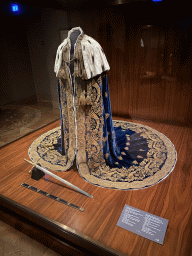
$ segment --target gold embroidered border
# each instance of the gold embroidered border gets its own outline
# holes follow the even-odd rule
[[[54,142],[56,138],[57,140],[58,135],[53,135],[56,133],[60,134],[61,132],[61,127],[57,127],[57,128],[51,130],[43,134],[36,139],[31,145],[28,151],[29,156],[32,161],[36,163],[38,163],[42,166],[47,168],[51,170],[60,171],[67,171],[70,167],[70,163],[68,162],[67,164],[67,156],[63,156],[56,150],[51,146],[49,145],[53,145]],[[48,154],[48,158],[50,158],[50,161],[48,161],[44,160],[43,156],[44,154]],[[57,159],[58,162],[59,160],[59,164],[53,164],[53,159]],[[48,138],[47,143],[46,142],[46,138]],[[61,167],[62,163],[63,165],[61,169]],[[40,148],[38,147],[41,146]]]
[[[125,190],[132,189],[138,189],[148,187],[154,185],[168,176],[174,168],[176,161],[177,155],[174,146],[171,142],[166,136],[159,132],[149,127],[138,124],[128,122],[124,121],[113,121],[114,126],[119,126],[126,128],[134,129],[137,133],[143,131],[144,134],[143,128],[155,135],[159,136],[164,143],[166,147],[167,153],[167,158],[164,165],[161,170],[157,172],[152,176],[149,177],[142,181],[124,182],[116,182],[105,180],[100,179],[90,174],[89,169],[87,164],[82,161],[79,166],[79,174],[87,181],[93,184],[98,186]],[[53,134],[60,131],[60,126],[42,135],[33,142],[29,150],[30,157],[34,162],[34,158],[40,158],[37,149],[38,145],[40,145],[45,138],[51,136],[47,142],[47,144],[51,142],[51,138],[53,141],[55,138]],[[65,171],[67,168],[67,166],[63,166],[48,162],[40,159],[39,163],[43,166],[49,168],[50,170],[54,170]],[[59,160],[60,163],[66,161],[66,156],[62,156],[52,149],[50,149],[51,151],[52,158],[55,157],[55,160]],[[105,171],[109,172],[113,172],[114,170],[108,166],[103,163],[101,163],[102,168],[106,168]],[[127,173],[127,169],[122,167],[122,175],[124,170],[125,173]],[[127,141],[129,141],[129,137],[127,137]]]
[[[172,171],[174,169],[176,162],[177,158],[177,154],[173,144],[171,142],[166,136],[159,132],[147,126],[142,125],[138,124],[134,124],[129,122],[123,121],[113,121],[114,125],[114,127],[116,127],[120,125],[123,129],[127,129],[130,128],[139,133],[139,132],[143,132],[143,136],[144,134],[143,128],[149,131],[150,133],[155,134],[163,141],[166,147],[167,158],[164,164],[160,170],[151,176],[146,178],[145,179],[141,181],[125,182],[115,182],[101,179],[92,175],[91,174],[86,166],[84,164],[84,169],[80,167],[79,171],[80,175],[87,181],[93,184],[103,187],[119,189],[125,190],[130,189],[138,189],[148,187],[156,184],[167,177]],[[109,168],[111,167],[104,165],[106,164],[101,164],[100,169],[99,167],[98,172],[103,168],[104,168],[106,173],[110,172],[110,174],[111,174],[117,170],[119,168]],[[127,173],[128,169],[124,168],[121,168],[121,172],[123,172]],[[139,169],[141,165],[142,167],[143,162],[143,160],[137,168]]]

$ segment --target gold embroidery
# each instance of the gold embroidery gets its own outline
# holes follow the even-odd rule
[[[105,97],[107,98],[108,97],[108,93],[106,91],[105,93]]]
[[[174,166],[176,159],[176,155],[174,147],[171,143],[165,136],[150,128],[146,128],[140,125],[126,122],[122,122],[122,126],[126,124],[127,128],[140,134],[141,130],[143,134],[142,136],[146,138],[148,145],[152,145],[147,156],[139,163],[134,159],[134,164],[128,168],[123,167],[119,168],[115,167],[111,168],[107,166],[100,150],[101,148],[91,135],[86,137],[92,139],[89,145],[91,150],[88,159],[88,163],[85,162],[79,165],[79,172],[86,180],[94,184],[98,184],[102,186],[122,189],[139,188],[153,185],[168,175]],[[32,158],[34,159],[34,155],[39,153],[43,148],[37,146],[43,142],[49,143],[60,136],[60,128],[55,128],[38,138],[31,146],[29,150],[30,154],[33,154]],[[49,162],[44,162],[43,166],[47,167],[53,170],[57,170],[58,166],[54,164],[59,162],[62,171],[65,167],[61,160],[61,155],[56,151],[51,150],[52,153],[48,159]],[[118,126],[121,121],[113,121],[114,127]],[[89,152],[89,148],[87,144],[86,152]],[[51,163],[50,159],[55,159]],[[43,161],[41,158],[40,165]],[[100,160],[96,161],[98,157]],[[142,130],[145,129],[145,132]],[[161,169],[162,164],[163,168]]]
[[[80,164],[79,166],[81,167],[83,162],[87,164],[89,168],[90,172],[97,173],[98,169],[101,164],[105,162],[103,158],[102,151],[102,140],[106,141],[107,138],[103,138],[103,130],[102,128],[104,123],[102,113],[103,115],[103,106],[101,94],[100,90],[100,86],[98,84],[97,80],[94,79],[85,81],[83,86],[82,81],[78,81],[77,97],[80,95],[83,87],[87,87],[87,91],[91,92],[91,105],[89,111],[85,112],[80,110],[79,106],[77,109],[77,118],[78,128],[84,136],[83,142],[80,149],[78,146],[77,157]],[[84,160],[82,163],[81,157],[80,156],[84,153]],[[78,132],[78,139],[77,141],[81,140],[81,136]],[[79,122],[80,119],[84,120],[83,122]],[[97,79],[101,79],[100,77]]]
[[[109,156],[109,154],[107,152],[105,155],[106,160]]]
[[[129,173],[128,176],[129,179],[132,179],[133,177],[133,173]]]
[[[105,116],[107,120],[109,117],[109,113],[106,113]]]
[[[85,105],[85,90],[83,90],[83,93],[82,91],[79,97],[79,105]]]

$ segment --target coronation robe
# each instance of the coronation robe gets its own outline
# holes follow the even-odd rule
[[[76,162],[80,175],[82,170],[84,173],[91,174],[98,173],[102,170],[109,172],[112,168],[119,169],[130,167],[133,163],[134,159],[125,152],[127,148],[126,140],[132,133],[117,127],[114,129],[112,118],[107,76],[106,72],[110,69],[108,62],[102,48],[96,40],[84,34],[81,28],[77,27],[69,31],[68,36],[58,48],[55,63],[55,72],[58,79],[58,89],[61,118],[61,136],[57,144],[58,150],[64,157],[65,161],[62,162],[62,170],[65,171],[71,167],[76,156]]]
[[[75,159],[78,170],[82,178],[91,183],[98,186],[119,189],[132,189],[145,188],[155,184],[167,177],[174,168],[176,161],[176,152],[172,143],[162,134],[149,127],[125,121],[112,120],[110,100],[107,77],[106,73],[110,68],[102,48],[94,39],[84,34],[81,28],[77,27],[69,31],[68,36],[59,46],[57,51],[54,70],[58,79],[58,89],[61,118],[61,126],[47,132],[36,139],[29,148],[29,155],[32,161],[52,170],[57,171],[67,171],[73,164]]]

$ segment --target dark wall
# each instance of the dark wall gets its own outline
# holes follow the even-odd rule
[[[58,100],[57,87],[57,79],[54,72],[54,66],[56,53],[57,49],[61,42],[60,32],[63,30],[68,30],[67,14],[66,11],[47,8],[38,8],[33,16],[33,19],[28,20],[27,25],[27,34],[31,63],[33,74],[34,81],[37,94],[38,101],[45,102],[51,102],[54,108],[59,108]]]
[[[11,1],[3,0],[3,5],[0,6],[1,19],[6,25],[2,27],[0,41],[0,54],[1,58],[0,63],[0,88],[1,92],[0,99],[0,105],[6,104],[20,100],[31,98],[37,99],[38,102],[47,102],[52,104],[54,108],[58,108],[57,81],[54,71],[54,65],[56,52],[58,47],[61,42],[60,35],[60,30],[68,30],[67,11],[49,8],[45,8],[33,5],[19,3],[20,12],[17,14],[13,14],[10,9]]]
[[[55,79],[53,72],[54,57],[59,44],[60,30],[81,26],[85,33],[93,37],[100,43],[104,50],[111,68],[108,75],[113,115],[124,115],[130,117],[187,124],[192,124],[192,115],[191,56],[192,52],[191,41],[191,15],[186,8],[158,5],[152,5],[137,2],[138,4],[129,4],[88,9],[82,9],[67,11],[57,11],[41,10],[39,15],[35,8],[31,11],[26,9],[20,17],[13,16],[1,9],[2,19],[6,25],[2,27],[0,43],[0,52],[1,56],[0,65],[1,70],[0,75],[1,105],[17,100],[35,95],[40,89],[49,98],[55,98]],[[41,76],[42,72],[38,72],[40,65],[46,75],[46,80]],[[151,28],[142,25],[153,25]],[[140,46],[143,39],[144,47]],[[32,76],[31,63],[34,73]],[[27,25],[27,36],[26,33],[26,23]],[[37,42],[35,45],[32,41]],[[35,78],[35,86],[33,80]]]
[[[0,12],[1,18],[1,25],[0,48],[0,105],[3,105],[20,100],[30,98],[35,98],[36,96],[35,86],[34,85],[29,53],[28,46],[26,30],[26,18],[22,14],[18,16],[11,14],[8,3],[1,6]]]
[[[191,19],[191,15],[186,11],[164,6],[151,6],[143,4],[134,5],[131,4],[108,7],[104,9],[78,10],[69,12],[69,21],[70,27],[81,26],[85,33],[93,37],[100,43],[104,50],[111,68],[108,74],[112,111],[114,115],[123,115],[130,117],[184,124],[192,124],[192,110],[191,61]],[[144,47],[141,46],[141,38],[143,39]],[[148,27],[143,25],[154,25]]]

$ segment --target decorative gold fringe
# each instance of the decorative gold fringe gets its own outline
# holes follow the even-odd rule
[[[93,89],[92,84],[92,80],[88,80],[87,83],[87,90],[86,105],[88,106],[92,106],[93,104],[91,95],[93,94],[92,91],[92,87]]]
[[[79,105],[85,105],[86,104],[85,97],[85,91],[83,91],[79,97]]]
[[[92,105],[91,97],[89,96],[88,95],[85,99],[85,91],[83,91],[80,96],[79,99],[79,105],[90,106]]]
[[[81,42],[83,38],[83,34],[79,36],[78,40],[76,45],[74,58],[76,59],[76,62],[74,66],[74,71],[73,76],[76,77],[81,77],[83,79],[87,79],[87,75],[85,69],[83,59],[82,49],[81,46]]]
[[[92,105],[91,97],[89,96],[87,96],[85,102],[86,105]]]
[[[67,56],[69,56],[69,50],[68,43],[63,50],[63,59],[60,69],[58,73],[58,78],[62,79],[66,79],[69,80],[70,78],[69,79],[68,65],[68,61]]]

